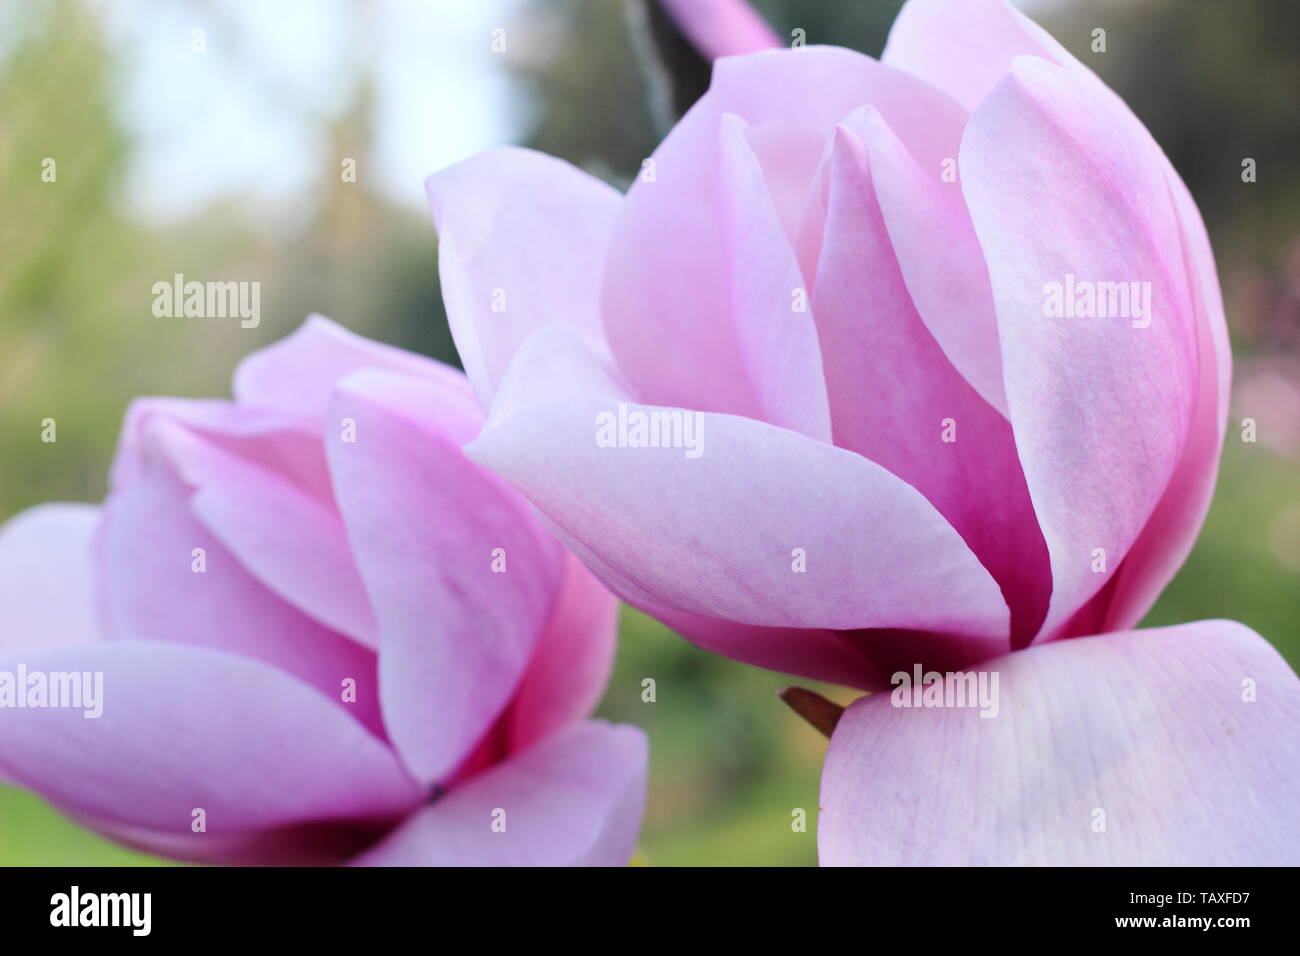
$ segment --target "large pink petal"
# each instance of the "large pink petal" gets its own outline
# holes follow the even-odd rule
[[[767,363],[754,363],[755,354],[767,355],[776,330],[770,321],[755,322],[735,298],[737,282],[753,280],[735,271],[746,262],[733,241],[744,229],[734,218],[738,190],[748,196],[751,166],[743,182],[735,178],[737,156],[733,150],[730,164],[723,162],[720,131],[723,116],[730,112],[755,128],[771,123],[785,124],[785,137],[824,139],[833,125],[860,104],[875,103],[927,168],[938,168],[942,157],[957,155],[961,110],[921,82],[859,54],[836,48],[768,51],[717,61],[710,90],[677,125],[653,155],[654,166],[635,181],[620,210],[605,265],[601,310],[612,354],[632,385],[633,395],[643,402],[727,412],[760,419],[779,397],[787,404],[800,399],[765,379]],[[780,297],[787,321],[804,317],[790,314],[788,282],[768,294]],[[747,203],[751,215],[767,212]]]
[[[194,855],[208,834],[219,840],[312,821],[347,820],[370,824],[396,818],[420,802],[421,793],[386,746],[314,689],[266,664],[216,650],[152,642],[102,642],[98,644],[21,653],[0,660],[0,670],[14,672],[21,663],[31,671],[102,673],[102,714],[96,719],[75,708],[7,709],[0,723],[0,764],[10,778],[78,816],[178,835],[191,834],[192,810],[206,810],[207,834],[194,835]]]
[[[134,400],[126,411],[110,475],[110,489],[126,488],[158,452],[175,459],[169,446],[158,447],[159,434],[154,427],[161,421],[182,428],[223,450],[280,476],[308,494],[328,499],[331,492],[319,433],[302,414],[273,408],[240,406],[225,400],[144,397]],[[167,434],[180,430],[174,426]]]
[[[1108,630],[1129,626],[1141,619],[1187,555],[1209,505],[1224,427],[1230,370],[1230,356],[1212,253],[1193,200],[1167,160],[1162,157],[1182,231],[1182,251],[1197,317],[1197,357],[1200,370],[1192,425],[1177,469],[1165,493],[1116,576],[1116,587],[1099,593],[1091,606],[1068,627],[1104,626]],[[909,0],[895,24],[883,59],[929,80],[972,107],[1007,73],[1015,56],[1027,53],[1059,64],[1134,125],[1129,110],[1098,78],[1034,23],[1001,0],[977,0],[959,5],[936,0]]]
[[[548,527],[570,551],[598,570],[604,583],[624,600],[659,619],[700,647],[763,667],[861,687],[879,686],[882,677],[842,633],[824,629],[778,628],[746,625],[671,609],[657,602],[629,575],[609,565],[584,542],[579,541],[548,520]],[[502,383],[492,408],[490,424],[508,420],[515,413],[535,406],[599,396],[626,400],[626,391],[608,366],[585,349],[580,341],[562,326],[549,326],[538,331],[525,342]],[[537,667],[549,670],[539,647]]]
[[[353,862],[365,866],[625,866],[633,852],[644,806],[647,756],[646,736],[634,726],[587,722],[546,739],[462,785],[413,816],[382,843]],[[494,821],[504,821],[504,831],[493,830]]]
[[[571,554],[565,554],[564,579],[549,621],[535,648],[534,656],[511,703],[509,748],[513,751],[522,749],[569,723],[589,715],[604,692],[614,660],[619,608],[617,599]]]
[[[191,512],[191,490],[160,456],[153,458],[125,489],[111,495],[104,506],[99,545],[107,627],[114,638],[188,644],[225,650],[270,664],[312,685],[375,732],[382,734],[378,708],[377,663],[374,653],[305,616],[258,582]],[[355,680],[356,702],[343,700],[344,680]],[[201,571],[196,571],[194,549],[203,549]]]
[[[822,865],[1296,865],[1300,853],[1300,682],[1278,653],[1254,632],[1235,622],[1209,621],[1155,630],[1117,633],[1040,645],[985,663],[984,670],[999,674],[997,716],[983,720],[976,709],[894,707],[889,692],[864,698],[848,709],[834,731],[823,774],[818,841]]]
[[[699,454],[690,458],[686,447],[600,447],[596,440],[600,414],[671,413],[675,410],[624,403],[598,367],[581,372],[580,343],[541,331],[522,348],[498,396],[498,403],[483,434],[466,448],[467,454],[505,476],[533,502],[580,558],[616,591],[635,603],[746,624],[793,628],[915,627],[949,631],[988,641],[991,654],[1007,636],[1007,609],[995,584],[954,530],[915,489],[861,456],[772,425],[729,415],[700,413]],[[806,553],[806,572],[795,572],[796,548]],[[545,397],[546,383],[563,377],[554,397]],[[511,401],[515,387],[530,396],[530,402]]]
[[[1199,372],[1195,408],[1189,435],[1180,461],[1161,500],[1120,568],[1103,630],[1130,628],[1142,619],[1189,554],[1210,505],[1226,428],[1231,381],[1231,352],[1213,254],[1201,217],[1188,191],[1171,166],[1169,173],[1170,187],[1183,231],[1183,254],[1195,304]]]
[[[826,152],[827,140],[823,132],[795,122],[773,121],[751,126],[735,113],[723,115],[721,131],[724,159],[732,170],[753,181],[747,169],[753,169],[744,153],[752,153],[761,173],[767,196],[754,196],[765,213],[769,204],[798,257],[801,269],[805,262],[804,251],[799,245],[802,219]],[[738,199],[746,196],[747,182],[726,182],[728,203],[734,209]],[[747,149],[741,149],[734,134],[738,129]],[[812,269],[802,273],[811,288]]]
[[[641,610],[659,620],[680,635],[702,649],[756,666],[784,673],[796,673],[807,678],[867,689],[876,689],[885,685],[887,677],[854,641],[854,632],[812,628],[764,627],[689,614],[641,600],[625,598]],[[977,647],[984,642],[969,642]]]
[[[172,462],[194,488],[193,509],[206,526],[269,588],[317,620],[371,648],[377,646],[376,624],[335,504],[322,438],[338,440],[347,429],[347,422],[326,419],[327,398],[336,381],[356,370],[375,369],[419,379],[436,396],[434,403],[445,426],[467,437],[478,430],[482,413],[463,373],[435,361],[362,338],[319,316],[311,316],[294,334],[246,358],[236,370],[234,387],[241,404],[163,399],[140,400],[129,411],[115,470],[115,484],[124,484],[140,460],[140,437],[158,417],[183,426],[155,430]]]
[[[1034,55],[1074,68],[1078,63],[1053,38],[1004,0],[907,0],[894,22],[881,61],[916,76],[942,90],[968,110],[974,109],[1003,77],[1016,55]]]
[[[1005,416],[1006,404],[995,309],[985,260],[962,196],[960,182],[944,179],[944,168],[927,168],[921,165],[873,106],[853,113],[845,121],[865,142],[875,194],[900,270],[918,314],[954,366],[985,400]]]
[[[1008,405],[1024,472],[1051,558],[1054,591],[1042,634],[1049,637],[1106,583],[1150,517],[1181,456],[1197,391],[1196,320],[1184,274],[1179,226],[1166,182],[1164,160],[1146,132],[1112,95],[1045,60],[1024,56],[973,114],[960,152],[964,191],[989,268],[997,311]],[[1150,315],[1142,319],[1057,317],[1046,314],[1047,283],[1067,284],[1070,276],[1085,283],[1150,283]],[[1105,572],[1094,571],[1094,550],[1106,552]]]
[[[328,820],[271,827],[238,833],[201,833],[169,831],[120,823],[103,818],[71,813],[72,820],[117,842],[142,851],[176,860],[212,864],[242,866],[325,866],[342,864],[386,835],[394,826],[391,818],[372,820]]]
[[[411,771],[424,782],[433,782],[451,771],[495,721],[515,691],[549,617],[562,574],[561,552],[533,517],[525,502],[499,479],[469,462],[457,446],[470,435],[447,430],[436,389],[415,379],[380,372],[359,372],[338,383],[331,404],[331,416],[356,421],[356,442],[326,441],[341,512],[377,617],[380,634],[380,676],[383,711],[388,732]],[[504,554],[504,573],[492,570],[497,549]]]
[[[829,442],[831,429],[817,330],[807,306],[807,294],[788,231],[769,190],[769,181],[749,139],[751,131],[736,114],[725,114],[720,125],[723,260],[726,268],[730,310],[744,328],[738,339],[741,358],[756,393],[761,419]],[[807,164],[813,170],[820,147],[817,143]],[[752,132],[761,140],[767,126]],[[775,135],[785,138],[790,132],[781,128]],[[770,157],[773,151],[769,137],[766,151]],[[807,179],[797,191],[802,195]]]
[[[315,620],[372,648],[377,647],[376,624],[334,501],[321,435],[301,418],[260,408],[247,408],[222,402],[169,399],[140,399],[128,411],[115,474],[115,486],[128,486],[147,455],[161,453],[194,491],[190,506],[199,519],[248,570],[271,590]]]
[[[0,655],[35,649],[96,642],[102,639],[102,627],[98,618],[97,583],[93,572],[91,542],[99,517],[99,508],[84,504],[44,504],[20,513],[0,527]]]
[[[512,148],[483,152],[429,177],[426,186],[439,236],[439,274],[451,329],[466,372],[484,406],[489,404],[501,376],[520,342],[546,322],[567,322],[597,348],[604,338],[597,310],[600,268],[621,197],[611,187],[559,160],[534,151]]]
[[[710,59],[747,53],[779,46],[780,41],[773,31],[744,0],[659,0],[677,22],[682,31],[702,54]]]
[[[1051,589],[1047,555],[1021,471],[1010,425],[954,368],[918,314],[903,277],[882,214],[864,144],[847,124],[837,129],[832,149],[824,235],[813,296],[813,311],[821,338],[836,444],[866,456],[921,492],[957,531],[999,583],[1012,611],[1012,638],[1022,644],[1032,639],[1043,619]],[[877,145],[889,136],[880,115],[871,106],[849,119],[854,128],[870,130]]]
[[[312,315],[292,334],[244,358],[233,373],[233,392],[238,403],[249,408],[262,408],[299,416],[316,427],[338,434],[339,422],[325,420],[331,390],[337,381],[355,370],[374,369],[405,374],[437,384],[443,405],[462,407],[471,415],[475,399],[460,371],[428,358],[354,334],[323,316]]]

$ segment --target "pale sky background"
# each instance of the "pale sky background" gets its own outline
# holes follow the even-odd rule
[[[340,113],[350,101],[358,63],[378,64],[374,138],[358,150],[358,174],[394,200],[422,208],[424,176],[479,150],[519,139],[526,112],[507,74],[504,57],[490,50],[493,28],[506,27],[508,49],[523,0],[152,0],[97,0],[113,48],[123,67],[122,118],[137,139],[138,151],[128,184],[129,203],[144,217],[165,221],[185,217],[226,196],[242,194],[292,219],[318,167],[324,118]],[[192,52],[192,30],[205,29],[206,53]]]
[[[143,218],[164,222],[183,219],[230,195],[257,203],[261,221],[288,225],[299,221],[321,159],[323,119],[338,114],[349,104],[360,64],[379,64],[374,137],[357,149],[358,175],[394,201],[422,209],[424,177],[481,149],[517,142],[525,132],[528,108],[506,68],[507,58],[538,54],[549,33],[525,0],[90,0],[102,17],[126,84],[116,99],[137,146],[127,188],[128,205]],[[491,52],[492,30],[506,29],[507,55]],[[1030,11],[1058,5],[1063,0],[1016,0]],[[194,29],[205,30],[206,53],[192,52]],[[612,4],[623,0],[585,0]]]

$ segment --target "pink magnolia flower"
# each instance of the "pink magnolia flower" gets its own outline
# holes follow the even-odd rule
[[[141,398],[128,412],[104,505],[41,505],[10,520],[0,536],[0,779],[33,790],[84,824],[128,844],[182,859],[237,863],[484,864],[625,864],[633,848],[645,798],[646,740],[637,729],[584,720],[604,688],[612,658],[617,603],[541,527],[517,492],[464,458],[458,446],[479,431],[483,417],[461,372],[361,338],[314,317],[292,336],[246,358],[234,376],[235,402]],[[94,707],[42,708],[34,687],[53,688],[58,674],[86,675]],[[6,673],[22,700],[4,699]]]
[[[827,860],[1258,860],[1293,854],[1299,830],[1295,733],[1300,683],[1265,641],[1238,625],[1205,623],[1129,636],[1188,553],[1210,501],[1226,419],[1231,361],[1212,252],[1195,203],[1157,144],[1119,98],[1037,26],[1000,0],[910,0],[899,15],[881,62],[833,46],[767,51],[717,60],[710,89],[669,134],[624,196],[564,163],[523,149],[482,153],[429,179],[445,300],[466,371],[490,415],[467,453],[524,492],[560,539],[615,592],[703,647],[745,662],[870,690],[887,688],[895,671],[961,669],[1011,653],[1001,718],[955,725],[968,711],[914,720],[881,695],[854,706],[832,742],[820,835]],[[724,19],[687,4],[669,4],[705,52],[728,48]],[[1092,842],[1090,810],[1110,806],[1111,835]]]

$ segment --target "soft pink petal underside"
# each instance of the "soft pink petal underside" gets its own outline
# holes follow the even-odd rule
[[[418,802],[420,790],[401,768],[390,749],[317,690],[266,664],[217,650],[168,643],[130,641],[51,649],[15,655],[0,660],[0,669],[13,672],[21,662],[29,671],[102,673],[102,716],[90,720],[77,708],[7,709],[0,723],[0,762],[7,776],[63,808],[81,816],[178,834],[190,832],[195,808],[206,812],[207,833],[222,837],[317,820],[371,820],[396,818]]]
[[[614,659],[619,609],[618,600],[571,554],[565,554],[564,579],[549,620],[535,648],[534,656],[510,706],[510,750],[525,748],[571,722],[588,716],[605,690]]]
[[[133,404],[125,431],[131,433],[134,462],[120,456],[120,466],[138,477],[147,454],[162,454],[193,491],[189,505],[200,522],[234,555],[243,568],[276,594],[318,622],[372,649],[378,647],[374,618],[335,505],[321,434],[299,418],[225,403],[143,400]],[[132,478],[116,482],[129,491]]]
[[[831,431],[822,362],[816,327],[807,306],[807,294],[787,228],[773,200],[768,179],[750,141],[751,131],[736,114],[725,114],[720,125],[723,258],[731,313],[744,325],[737,338],[741,359],[756,393],[762,420],[829,442]],[[762,128],[754,136],[761,142]]]
[[[471,780],[413,816],[382,843],[353,862],[362,866],[570,866],[619,866],[627,864],[635,845],[644,805],[648,747],[643,732],[630,726],[587,721],[550,737]]]
[[[818,841],[822,865],[1297,865],[1300,855],[1300,681],[1267,641],[1235,622],[1209,621],[1162,629],[1111,634],[1044,644],[980,665],[999,675],[997,716],[985,720],[976,709],[894,707],[888,692],[862,699],[847,710],[834,732],[823,774]]]
[[[400,373],[437,383],[446,404],[472,405],[473,397],[461,372],[432,359],[357,335],[321,315],[312,315],[292,334],[245,357],[235,369],[232,388],[237,402],[246,408],[271,410],[299,416],[321,427],[338,428],[338,423],[325,421],[330,392],[337,381],[356,370],[371,369]]]
[[[91,549],[92,536],[99,520],[99,507],[83,504],[45,504],[24,511],[0,527],[0,655],[49,647],[90,643],[102,640],[103,634],[98,615]]]
[[[330,416],[356,421],[356,442],[328,440],[327,449],[340,507],[356,559],[374,607],[380,635],[380,683],[385,725],[409,769],[426,784],[453,770],[504,710],[528,665],[551,610],[561,573],[561,554],[514,491],[464,457],[458,446],[468,435],[451,435],[439,425],[435,390],[426,383],[381,372],[361,372],[344,379],[335,389]]]
[[[1054,591],[1041,635],[1052,635],[1107,582],[1151,515],[1181,457],[1197,392],[1196,320],[1180,248],[1180,230],[1166,185],[1164,159],[1136,120],[1098,86],[1041,59],[1023,56],[972,116],[959,158],[964,191],[988,263],[996,305],[1009,412],[1027,484],[1051,558]],[[1047,307],[1049,282],[1066,289],[1072,275],[1081,283],[1149,284],[1149,314],[1090,317],[1051,315]]]
[[[1149,610],[1190,553],[1210,505],[1223,444],[1231,389],[1231,352],[1214,259],[1204,225],[1190,193],[1171,167],[1169,171],[1170,187],[1183,231],[1183,250],[1196,308],[1198,360],[1197,399],[1189,434],[1181,459],[1161,500],[1122,565],[1102,629],[1113,630],[1135,626]]]
[[[577,553],[611,588],[640,606],[656,605],[692,615],[787,628],[931,627],[995,641],[1006,638],[1007,609],[993,581],[949,525],[915,489],[859,455],[765,423],[728,415],[700,413],[698,456],[690,457],[686,447],[601,447],[596,440],[601,416],[619,417],[619,403],[594,357],[582,374],[581,343],[552,340],[537,348],[526,345],[498,401],[513,412],[491,416],[491,424],[465,451],[519,487]],[[558,368],[588,383],[585,395],[561,389],[553,399],[524,404],[510,399],[515,386],[538,398]],[[646,414],[672,411],[625,403],[624,412]],[[806,571],[797,571],[800,549],[806,557]]]
[[[945,517],[999,583],[1012,611],[1012,640],[1027,644],[1041,624],[1052,587],[1047,555],[1021,470],[1010,424],[958,373],[918,314],[886,228],[865,146],[854,130],[871,133],[878,148],[889,134],[879,114],[870,106],[837,128],[831,152],[824,233],[812,306],[822,342],[836,445],[863,454],[921,492]]]
[[[451,330],[468,376],[482,405],[489,406],[499,381],[519,345],[531,332],[552,321],[566,324],[598,350],[604,346],[597,304],[601,267],[621,198],[611,187],[558,159],[530,150],[511,148],[486,151],[428,177],[426,187],[439,237],[439,273]]]
[[[380,735],[375,654],[302,614],[255,579],[191,512],[191,489],[163,462],[156,459],[123,490],[115,493],[105,502],[100,556],[107,632],[118,640],[163,642],[213,648],[261,661],[305,681]],[[343,681],[355,681],[356,704],[343,702]]]
[[[881,57],[883,62],[921,78],[949,95],[969,111],[974,109],[999,82],[1017,55],[1035,55],[1072,68],[1078,64],[1053,38],[1004,0],[907,0],[896,18]]]

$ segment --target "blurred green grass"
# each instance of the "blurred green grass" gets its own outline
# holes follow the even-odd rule
[[[35,796],[14,788],[0,786],[0,866],[141,866],[168,865],[168,861],[130,850],[101,837],[68,820],[44,804]]]

